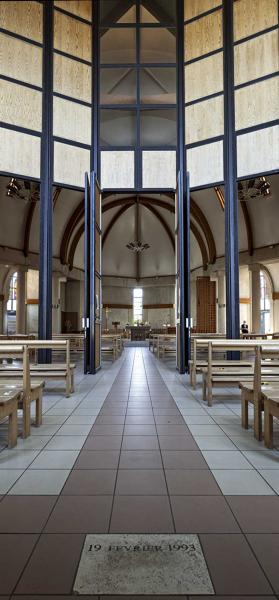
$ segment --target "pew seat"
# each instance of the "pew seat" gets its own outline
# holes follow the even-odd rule
[[[22,392],[22,388],[15,386],[12,387],[0,388],[0,421],[8,417],[9,421],[8,428],[8,447],[11,448],[15,447],[17,443],[18,424],[17,418],[18,400],[21,396]]]

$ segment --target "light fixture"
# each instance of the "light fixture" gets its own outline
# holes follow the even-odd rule
[[[150,246],[148,243],[144,243],[140,241],[135,241],[133,242],[129,242],[126,246],[128,249],[136,253],[140,253],[150,248]]]
[[[270,184],[266,178],[267,177],[264,176],[246,181],[242,181],[238,183],[238,196],[241,201],[245,201],[261,196],[266,197],[271,195]]]
[[[17,198],[26,202],[30,201],[35,202],[39,201],[40,197],[40,189],[38,184],[35,184],[29,181],[24,181],[24,185],[20,184],[16,178],[12,177],[6,187],[7,191],[5,196],[10,197]]]

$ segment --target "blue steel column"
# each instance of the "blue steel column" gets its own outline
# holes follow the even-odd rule
[[[53,210],[53,136],[52,138],[53,130],[53,1],[45,1],[43,4],[43,81],[42,104],[42,127],[41,150],[41,178],[40,201],[40,247],[39,270],[39,316],[38,333],[39,339],[51,339],[52,335],[52,256],[53,250],[52,246]],[[39,362],[51,362],[51,351],[44,349],[39,352]]]
[[[180,175],[178,183],[179,211],[180,272],[180,365],[178,365],[180,373],[185,373],[188,369],[188,362],[190,358],[190,206],[189,183],[189,176],[187,173],[185,140],[185,86],[184,63],[184,2],[181,0],[177,0],[177,171]]]
[[[237,160],[235,126],[234,80],[234,57],[233,34],[233,0],[225,0],[223,4],[223,24],[224,46],[224,170],[225,192],[225,241],[226,285],[226,328],[227,338],[239,338],[240,334],[239,299],[239,261],[238,238],[238,200],[237,177]]]

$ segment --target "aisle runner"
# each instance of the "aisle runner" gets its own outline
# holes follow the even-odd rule
[[[155,535],[119,534],[99,535],[91,534],[86,537],[73,591],[78,594],[97,595],[125,594],[129,595],[140,594],[167,594],[171,595],[180,594],[214,594],[214,592],[201,547],[197,535]]]

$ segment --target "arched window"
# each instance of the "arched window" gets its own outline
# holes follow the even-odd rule
[[[143,314],[143,289],[141,288],[134,288],[133,293],[133,312],[134,322],[136,323],[140,323],[142,322]]]
[[[7,311],[10,312],[16,312],[17,296],[17,272],[14,272],[10,280],[9,293],[9,298],[7,304]]]
[[[260,291],[261,295],[260,302],[260,332],[264,334],[271,331],[271,301],[272,297],[271,288],[270,282],[265,272],[260,270]]]

